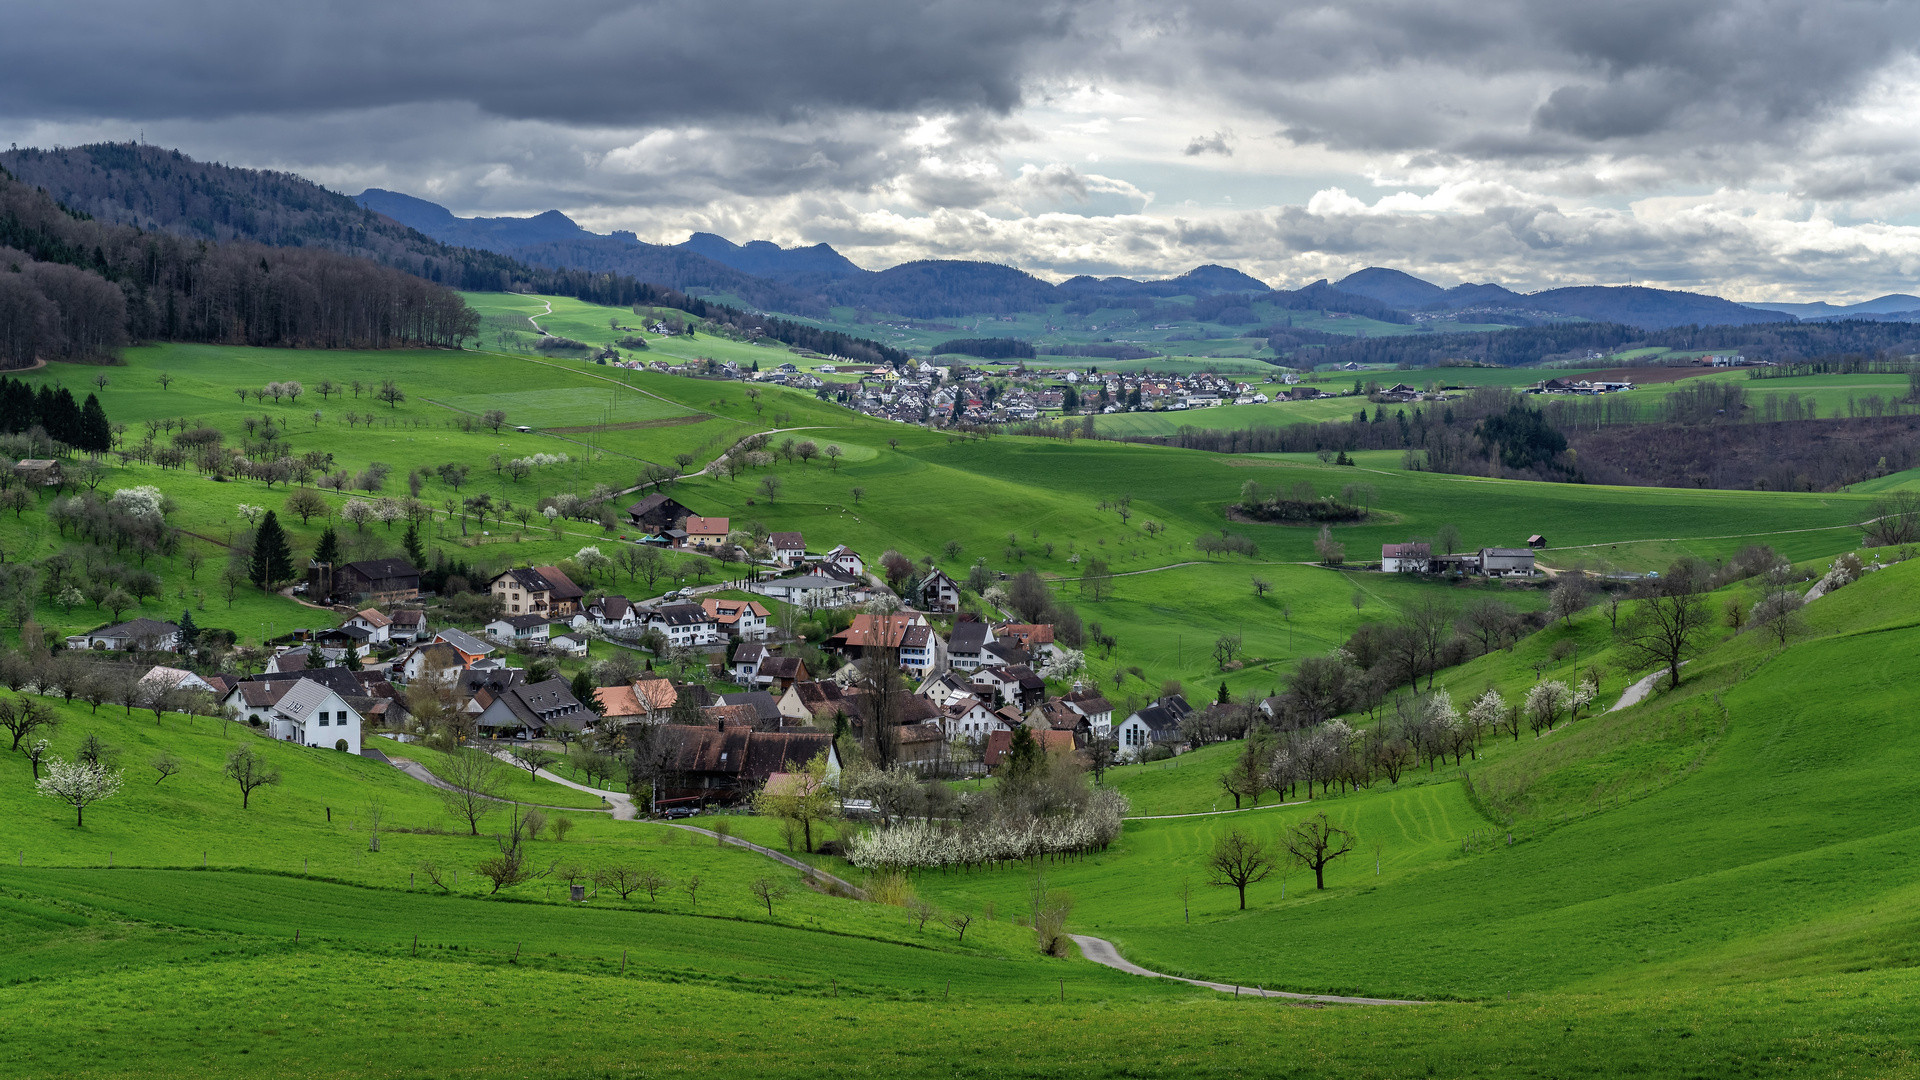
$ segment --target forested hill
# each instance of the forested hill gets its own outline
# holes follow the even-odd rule
[[[478,318],[457,293],[397,268],[322,248],[278,248],[245,241],[214,243],[103,221],[67,206],[0,170],[0,367],[24,367],[38,358],[79,360],[106,356],[129,339],[158,339],[286,346],[377,348],[408,346],[456,347],[477,330]]]

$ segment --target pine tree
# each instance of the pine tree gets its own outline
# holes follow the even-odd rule
[[[293,576],[292,554],[287,537],[274,511],[269,510],[262,519],[256,537],[250,565],[250,579],[266,592],[276,583]]]
[[[597,694],[597,688],[588,672],[584,669],[573,677],[570,688],[572,695],[589,710],[597,714],[601,712],[602,706]]]
[[[1226,684],[1223,680],[1219,687],[1217,695],[1217,703],[1224,705],[1231,703],[1230,693]]]
[[[319,540],[313,555],[313,561],[330,564],[337,561],[339,553],[338,537],[330,524],[324,530]]]
[[[102,454],[112,448],[112,429],[106,414],[96,395],[89,394],[81,410],[75,444],[80,450]]]
[[[409,527],[403,538],[403,547],[408,557],[409,563],[417,569],[425,567],[426,562],[420,539],[416,522],[410,522]],[[327,534],[331,537],[331,529]]]
[[[360,672],[363,667],[359,654],[357,646],[350,644],[345,651],[343,665],[344,669],[350,672]]]
[[[194,622],[190,610],[184,610],[179,625],[181,648],[190,649],[194,646],[201,631]]]

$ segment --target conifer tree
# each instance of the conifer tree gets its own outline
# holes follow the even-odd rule
[[[79,449],[90,452],[103,453],[111,449],[112,441],[111,426],[104,410],[96,395],[89,394],[81,411],[75,443]]]
[[[195,645],[201,632],[195,623],[190,610],[183,610],[182,618],[179,623],[180,643],[182,649],[189,650]]]
[[[425,556],[418,533],[417,522],[410,522],[409,527],[403,538],[403,547],[408,557],[409,563],[417,569],[425,568],[426,564]],[[328,535],[332,535],[330,529]]]
[[[584,669],[574,676],[571,682],[570,690],[575,699],[592,712],[599,714],[603,707],[597,695],[597,688],[588,672]]]
[[[339,554],[339,548],[337,536],[332,526],[328,525],[324,530],[318,542],[313,557],[315,561],[330,564],[337,561]]]
[[[343,665],[344,669],[350,672],[357,672],[363,669],[357,646],[350,644],[345,651]]]
[[[287,537],[274,511],[269,510],[262,519],[256,537],[250,565],[250,579],[265,591],[269,591],[275,583],[289,578],[293,575],[292,554]]]

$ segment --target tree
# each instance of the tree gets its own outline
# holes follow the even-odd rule
[[[411,521],[408,528],[403,537],[402,545],[410,564],[417,568],[426,566],[426,558],[420,537],[417,523]]]
[[[823,750],[798,771],[789,774],[785,782],[776,786],[770,786],[755,797],[754,804],[757,813],[792,823],[801,830],[806,852],[813,852],[812,829],[815,823],[829,821],[837,817],[838,801],[829,770],[827,752]]]
[[[785,897],[788,893],[787,884],[763,876],[755,879],[751,885],[752,894],[765,906],[770,919],[773,914],[773,901]]]
[[[316,545],[313,555],[314,560],[322,563],[331,564],[338,562],[340,556],[339,539],[333,528],[329,525],[323,531]]]
[[[160,775],[156,782],[156,786],[180,771],[182,766],[180,760],[170,752],[163,751],[150,760],[150,765]]]
[[[1671,571],[1651,593],[1637,600],[1622,622],[1617,633],[1629,665],[1640,667],[1655,664],[1666,667],[1673,687],[1680,685],[1680,666],[1701,649],[1701,640],[1712,627],[1712,617],[1698,584],[1690,573]]]
[[[1272,753],[1271,742],[1262,729],[1256,728],[1244,740],[1241,752],[1220,778],[1221,788],[1234,797],[1236,810],[1240,808],[1242,798],[1252,798],[1253,806],[1258,807],[1260,795],[1271,786],[1268,780],[1268,764]]]
[[[15,701],[0,700],[0,726],[12,735],[11,750],[18,752],[23,740],[43,730],[49,733],[60,724],[60,716],[56,711],[33,698],[22,696]]]
[[[406,400],[406,395],[396,384],[393,380],[384,380],[375,397],[396,410],[398,404]]]
[[[57,757],[46,762],[47,774],[36,782],[36,790],[41,796],[60,800],[76,809],[76,826],[84,828],[84,810],[89,805],[112,797],[120,791],[124,772],[97,762],[76,761],[68,762]]]
[[[1551,730],[1557,721],[1558,712],[1569,702],[1569,689],[1563,681],[1552,680],[1536,684],[1529,689],[1525,701],[1525,708],[1529,717],[1531,727],[1538,737],[1546,731]]]
[[[530,815],[523,817],[516,810],[508,833],[505,837],[496,835],[497,854],[484,860],[475,867],[476,871],[492,883],[491,893],[498,893],[501,889],[518,885],[545,875],[552,870],[552,865],[545,871],[534,871],[524,846],[528,831]]]
[[[268,765],[265,759],[250,746],[243,744],[232,751],[227,757],[224,769],[224,775],[238,784],[243,796],[243,810],[249,808],[251,792],[260,787],[279,784],[281,777],[280,773]]]
[[[1273,588],[1271,582],[1255,574],[1252,578],[1252,586],[1257,598],[1262,597]]]
[[[1325,812],[1321,812],[1312,817],[1296,823],[1284,833],[1281,844],[1295,861],[1314,870],[1318,889],[1324,890],[1324,869],[1328,863],[1352,851],[1357,840],[1355,834],[1343,828],[1331,824]]]
[[[1314,542],[1316,550],[1322,563],[1326,565],[1339,565],[1344,562],[1344,544],[1334,540],[1331,527],[1323,525]]]
[[[460,748],[448,756],[440,771],[440,776],[450,787],[439,792],[443,805],[451,815],[467,823],[473,836],[478,836],[477,822],[500,806],[501,764],[489,754],[473,748]]]
[[[759,491],[771,502],[776,501],[783,485],[783,481],[779,476],[770,474],[762,478],[759,484]]]
[[[1775,640],[1783,649],[1801,629],[1801,610],[1805,603],[1800,593],[1790,589],[1770,590],[1753,608],[1750,619],[1752,626]]]
[[[507,416],[503,410],[494,409],[484,412],[482,416],[482,423],[496,434],[506,424]]]
[[[879,562],[883,570],[885,578],[890,588],[897,592],[901,591],[914,571],[913,563],[897,550],[889,549],[881,555]]]
[[[860,485],[849,489],[855,504],[858,505],[866,493],[866,489]]]
[[[606,887],[617,892],[623,901],[627,900],[633,892],[640,891],[644,885],[644,875],[649,872],[628,864],[616,864],[595,870],[593,879],[597,887]]]
[[[274,512],[267,510],[257,531],[252,555],[249,565],[249,580],[256,584],[265,592],[270,591],[274,585],[293,576],[293,562],[291,549],[287,537]]]
[[[1438,548],[1445,554],[1451,555],[1458,551],[1461,543],[1461,535],[1457,526],[1449,523],[1442,523],[1436,530],[1434,540],[1434,546]]]
[[[796,456],[800,458],[804,466],[810,465],[810,461],[819,454],[819,447],[813,440],[803,440],[795,446],[794,452]]]
[[[1560,575],[1552,592],[1549,609],[1550,615],[1566,622],[1590,604],[1590,584],[1585,573],[1578,571],[1570,571]]]
[[[1274,861],[1264,844],[1245,833],[1237,826],[1217,843],[1206,864],[1210,875],[1208,884],[1221,887],[1236,887],[1239,895],[1239,909],[1246,910],[1246,889],[1249,885],[1266,879],[1275,867]]]
[[[833,469],[837,471],[838,462],[843,453],[842,448],[836,444],[828,444],[825,448],[824,452],[828,458]]]
[[[1106,599],[1112,595],[1113,581],[1110,566],[1105,560],[1098,558],[1089,558],[1085,564],[1079,582],[1080,591],[1083,598],[1098,602]]]
[[[1215,660],[1222,671],[1226,670],[1228,666],[1239,653],[1241,645],[1241,639],[1235,635],[1221,635],[1214,643],[1212,653]]]
[[[519,767],[527,770],[531,778],[536,778],[539,771],[555,760],[555,756],[551,751],[536,745],[529,744],[522,746],[515,746],[509,749],[508,754]]]
[[[330,512],[330,505],[324,497],[311,488],[299,488],[290,495],[284,505],[286,511],[299,517],[303,525],[307,524],[313,516],[324,515]]]

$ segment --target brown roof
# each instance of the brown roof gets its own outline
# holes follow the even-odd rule
[[[715,705],[704,708],[701,713],[705,719],[714,722],[717,727],[732,728],[736,726],[748,728],[754,727],[758,718],[757,711],[753,705],[739,704],[741,705]]]
[[[764,606],[752,601],[706,599],[701,602],[700,606],[707,615],[723,625],[735,622],[744,614],[750,612],[764,619],[771,613]]]
[[[824,734],[758,732],[730,727],[725,732],[715,728],[680,725],[662,725],[664,740],[672,749],[670,770],[683,774],[708,774],[733,779],[742,783],[762,783],[778,772],[797,772],[809,761],[831,745],[831,736]]]
[[[585,593],[555,566],[537,566],[533,568],[551,585],[551,597],[555,600],[579,600]]]
[[[678,699],[678,693],[671,681],[663,677],[637,679],[631,689],[636,698],[647,707],[656,710],[670,709]]]
[[[724,536],[729,532],[729,519],[724,517],[703,517],[695,515],[688,515],[684,528],[689,535]]]
[[[356,612],[357,617],[365,621],[375,628],[390,626],[393,620],[373,607]]]
[[[781,657],[775,656],[763,659],[758,669],[759,676],[775,679],[802,679],[807,673],[800,657]]]
[[[604,717],[621,717],[645,715],[647,711],[638,698],[634,687],[623,685],[597,688],[596,695],[601,705],[600,714]]]
[[[844,645],[865,647],[872,646],[892,648],[899,647],[906,632],[918,619],[916,615],[898,614],[877,616],[867,612],[854,617],[851,627],[830,639]]]
[[[1073,732],[1045,730],[1031,732],[1044,753],[1071,752],[1075,749]],[[990,731],[987,744],[982,756],[983,763],[990,769],[997,767],[1010,748],[1013,731]]]

